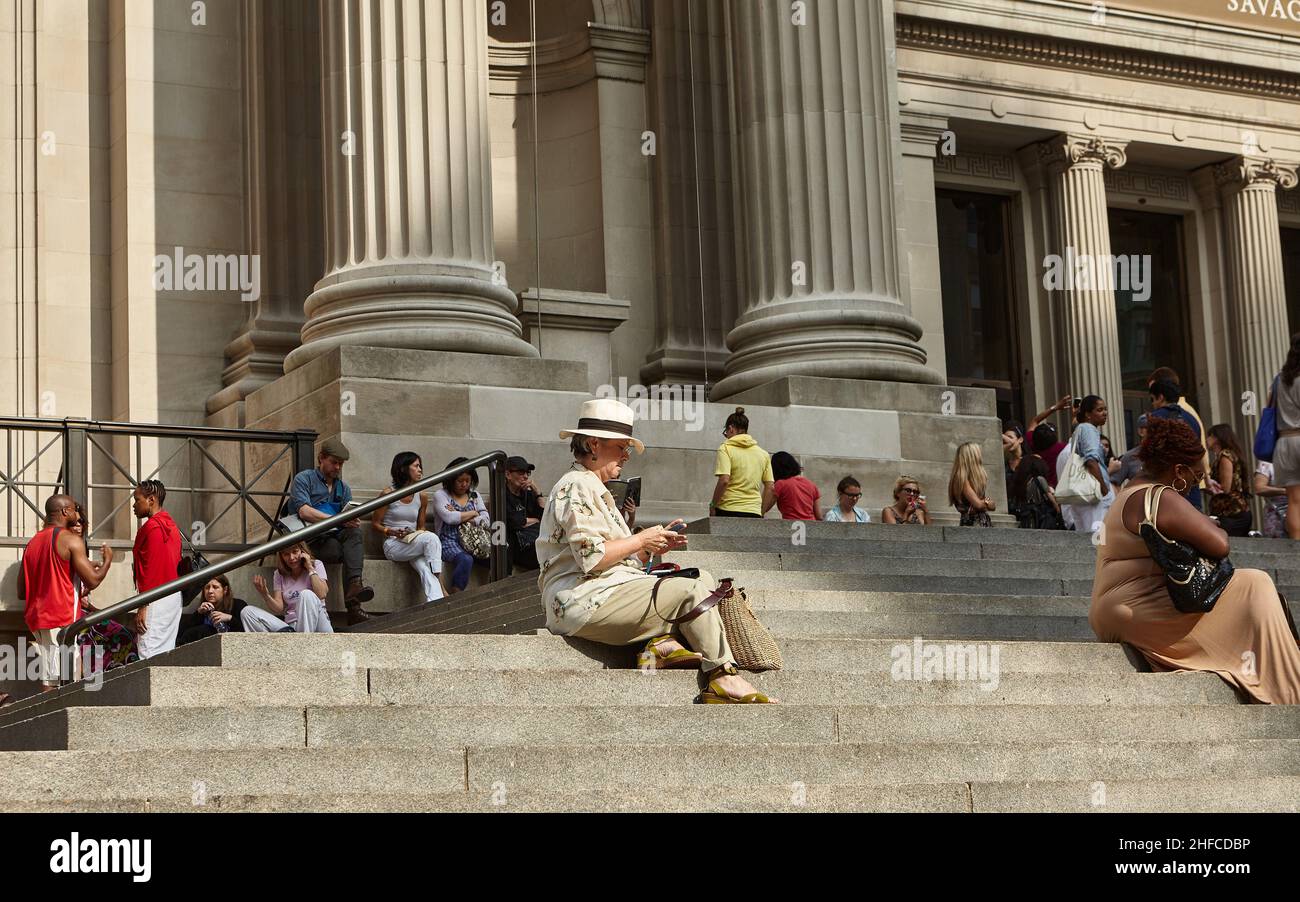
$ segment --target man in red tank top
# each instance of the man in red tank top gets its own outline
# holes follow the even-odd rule
[[[70,496],[59,494],[50,497],[45,504],[45,527],[32,538],[25,548],[18,577],[18,597],[25,602],[25,620],[34,637],[40,660],[43,691],[58,688],[61,675],[75,678],[75,672],[62,675],[57,633],[79,617],[78,578],[87,591],[98,587],[106,576],[114,554],[106,542],[102,547],[103,565],[97,568],[88,557],[84,541],[66,527],[78,516],[75,502]]]

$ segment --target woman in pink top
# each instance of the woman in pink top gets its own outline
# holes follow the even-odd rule
[[[273,592],[268,590],[265,580],[260,574],[253,577],[253,584],[266,604],[266,610],[250,605],[243,609],[240,616],[245,632],[264,632],[333,633],[324,598],[329,594],[325,568],[322,562],[313,558],[306,543],[300,542],[279,552],[273,582]]]
[[[820,494],[815,484],[801,475],[801,468],[796,459],[789,452],[779,451],[772,456],[771,463],[774,478],[773,497],[762,507],[765,515],[774,502],[785,520],[822,520],[822,512],[820,504]]]

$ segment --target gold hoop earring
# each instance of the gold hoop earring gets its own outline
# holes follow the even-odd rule
[[[1188,483],[1186,479],[1182,477],[1175,477],[1172,487],[1174,490],[1180,494],[1185,494],[1188,488]],[[1180,489],[1177,483],[1181,480],[1182,486]]]

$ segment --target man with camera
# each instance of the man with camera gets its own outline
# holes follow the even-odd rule
[[[546,497],[533,482],[531,474],[536,467],[520,456],[508,457],[505,469],[507,486],[505,512],[509,558],[511,566],[517,566],[524,570],[539,570],[535,547]]]

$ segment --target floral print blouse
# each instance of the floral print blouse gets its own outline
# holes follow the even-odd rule
[[[595,569],[604,556],[606,541],[629,537],[631,533],[620,513],[612,496],[596,474],[578,465],[572,469],[555,483],[545,506],[536,547],[540,568],[539,581],[548,628],[553,634],[566,635],[576,632],[619,586],[631,580],[649,577],[635,555],[602,570]]]

